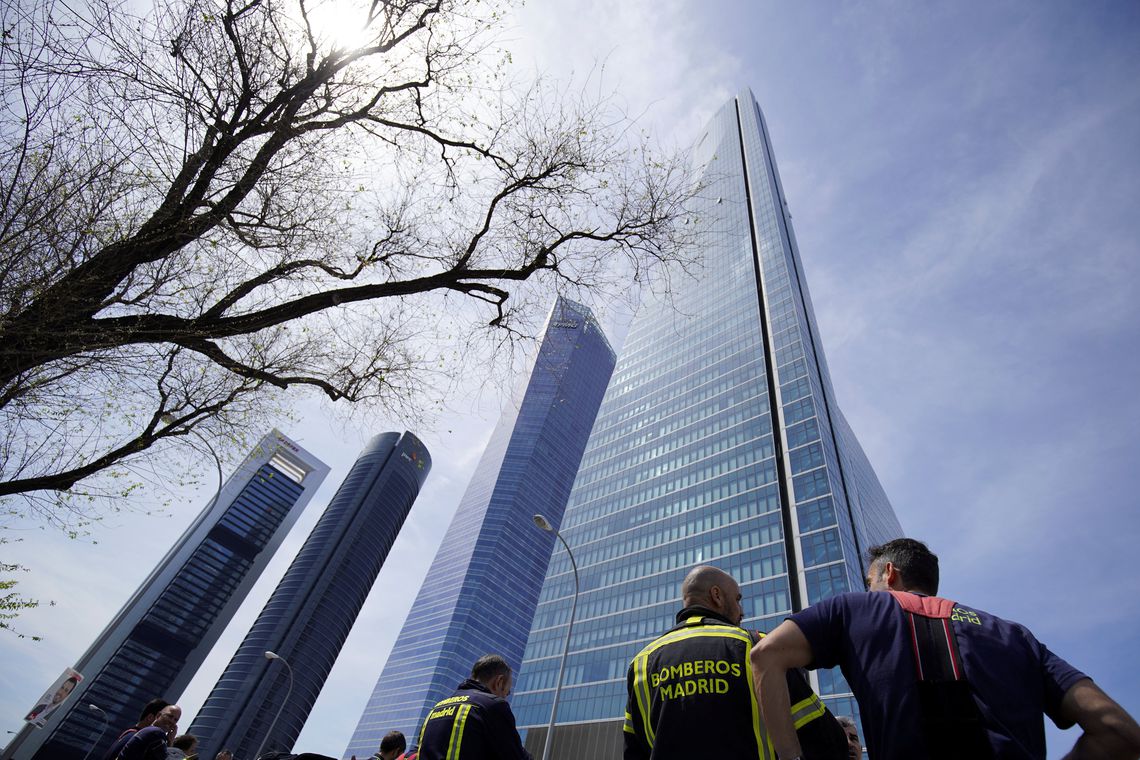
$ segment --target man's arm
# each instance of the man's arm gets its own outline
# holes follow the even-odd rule
[[[1082,679],[1069,688],[1062,699],[1061,717],[1080,725],[1084,732],[1071,751],[1063,760],[1138,760],[1140,756],[1140,727],[1133,718],[1090,679]]]
[[[754,646],[750,654],[754,681],[763,720],[775,749],[781,758],[796,758],[803,753],[796,733],[790,710],[791,706],[786,677],[788,670],[809,665],[813,657],[810,644],[798,626],[790,620],[786,620]]]

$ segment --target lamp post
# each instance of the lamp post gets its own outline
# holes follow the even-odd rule
[[[554,533],[567,552],[572,567],[574,579],[574,593],[568,627],[558,673],[552,706],[550,720],[543,750],[542,760],[551,760],[550,755],[560,693],[562,686],[564,671],[567,659],[579,592],[579,578],[575,560],[569,546],[563,537],[542,514],[535,514],[533,520],[536,526],[545,531]]]
[[[94,748],[99,745],[108,725],[108,718],[105,712],[96,705],[92,703],[87,703],[87,708],[92,711],[98,712],[101,716],[103,723],[101,730],[95,743],[90,746],[83,760],[88,760],[89,757]]]
[[[272,732],[290,696],[293,685],[293,674],[290,666],[286,659],[271,651],[264,651],[264,657],[268,660],[277,660],[283,663],[287,669],[289,679],[288,686],[285,698],[282,702],[270,726],[257,751],[254,755],[254,760],[261,756],[262,751]]]

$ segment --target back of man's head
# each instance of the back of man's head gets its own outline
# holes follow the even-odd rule
[[[147,721],[148,725],[161,710],[170,705],[170,703],[164,699],[160,698],[155,698],[146,704],[141,713],[139,719],[140,724]]]
[[[937,594],[939,583],[939,568],[937,556],[922,542],[907,538],[900,538],[872,547],[868,551],[871,561],[871,568],[880,568],[889,561],[901,576],[903,590],[914,591],[931,595]]]
[[[406,748],[406,740],[404,734],[399,731],[393,730],[384,736],[380,744],[379,749],[382,754],[386,756],[393,752],[397,755],[403,753]]]
[[[170,745],[188,754],[192,752],[198,743],[198,738],[190,734],[183,734],[176,737]]]
[[[479,658],[472,667],[471,678],[486,685],[498,676],[511,674],[511,668],[504,658],[494,654],[488,654]]]
[[[715,586],[723,589],[726,585],[731,584],[733,579],[724,571],[713,566],[703,565],[695,568],[689,572],[682,583],[681,589],[682,605],[687,606],[698,605],[711,606],[711,591]]]

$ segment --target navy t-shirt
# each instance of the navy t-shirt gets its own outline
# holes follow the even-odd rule
[[[905,614],[889,592],[847,593],[832,597],[791,616],[812,647],[812,669],[840,666],[859,704],[868,753],[877,760],[914,760],[925,756],[913,650]],[[1036,640],[1028,628],[959,604],[954,607],[952,620],[966,678],[970,683],[998,760],[1045,758],[1044,713],[1062,729],[1071,726],[1060,718],[1061,700],[1068,689],[1085,676]]]
[[[121,760],[165,760],[168,743],[168,733],[158,726],[148,726],[135,733],[127,742],[120,755]]]

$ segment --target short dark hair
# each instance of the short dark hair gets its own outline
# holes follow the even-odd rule
[[[161,698],[156,698],[147,703],[139,717],[140,722],[150,716],[156,716],[163,708],[170,706],[171,703]]]
[[[185,752],[190,752],[198,742],[198,738],[196,736],[189,734],[183,734],[176,737],[172,742],[172,746]]]
[[[404,735],[400,731],[392,730],[382,738],[379,748],[382,753],[386,753],[395,750],[401,753],[406,749],[406,740]]]
[[[481,657],[474,663],[471,674],[471,678],[485,684],[499,675],[511,675],[511,668],[504,658],[495,654],[489,654]]]
[[[937,556],[922,542],[907,538],[900,538],[872,547],[868,551],[872,566],[878,562],[890,562],[902,576],[905,584],[910,589],[933,595],[937,593],[939,584],[939,569]]]

